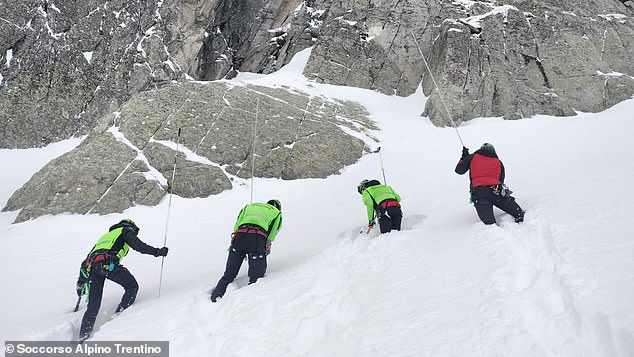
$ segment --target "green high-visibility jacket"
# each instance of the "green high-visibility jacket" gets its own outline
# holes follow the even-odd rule
[[[116,253],[117,263],[126,256],[130,248],[144,254],[157,256],[157,248],[151,246],[141,241],[137,236],[138,230],[126,224],[118,223],[109,228],[109,232],[101,236],[86,258],[82,262],[77,284],[81,284],[87,281],[86,266],[87,268],[87,258],[95,252],[99,250],[107,251],[111,255]]]
[[[386,185],[375,185],[365,188],[362,192],[362,198],[363,202],[366,206],[367,210],[368,221],[372,221],[374,218],[375,211],[380,203],[386,200],[391,199],[400,202],[401,198],[390,186]]]
[[[101,250],[111,251],[118,239],[121,235],[123,231],[123,227],[119,227],[110,231],[102,236],[97,242],[89,254],[89,256],[96,251]],[[116,255],[119,261],[125,256],[126,256],[129,250],[129,245],[124,242],[121,248]]]
[[[268,240],[272,242],[275,240],[276,235],[282,227],[282,212],[275,207],[271,205],[263,203],[254,203],[250,204],[247,204],[240,212],[234,226],[233,231],[237,231],[240,226],[244,224],[253,224],[258,226],[268,232]]]

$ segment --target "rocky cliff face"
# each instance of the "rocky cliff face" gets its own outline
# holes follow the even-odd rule
[[[480,116],[501,116],[512,119],[538,114],[571,115],[575,110],[600,111],[634,94],[634,48],[634,2],[611,0],[574,1],[544,0],[527,2],[518,0],[475,1],[467,0],[336,1],[314,0],[163,0],[149,3],[137,0],[97,1],[74,1],[32,0],[15,3],[1,0],[0,34],[0,147],[26,147],[39,146],[89,131],[99,117],[116,110],[135,93],[157,88],[174,80],[213,80],[233,76],[238,71],[270,73],[285,65],[297,51],[313,46],[312,55],[304,74],[320,82],[371,88],[390,94],[407,95],[413,93],[423,77],[425,94],[431,96],[425,113],[438,125],[448,124],[448,115],[437,94],[443,93],[457,122]],[[440,89],[437,93],[416,45],[426,57]]]
[[[210,0],[199,5],[197,1],[163,1],[149,2],[137,0],[67,1],[31,0],[15,2],[0,0],[0,127],[3,134],[0,138],[0,148],[42,146],[74,135],[87,133],[99,117],[116,110],[135,93],[152,89],[174,80],[184,80],[188,71],[195,71],[197,53],[204,37],[206,20],[216,2]]]
[[[230,90],[221,84],[202,86],[190,81],[231,78],[238,72],[272,73],[288,63],[298,51],[313,47],[304,75],[319,82],[368,88],[389,94],[410,95],[421,83],[428,98],[425,114],[439,126],[483,116],[517,119],[537,114],[572,115],[578,110],[592,112],[603,110],[634,95],[634,2],[619,0],[486,0],[364,0],[159,0],[151,3],[138,0],[28,0],[16,2],[0,1],[0,148],[22,148],[40,146],[76,135],[91,134],[79,148],[45,167],[13,197],[5,209],[23,209],[19,220],[62,210],[81,213],[118,211],[135,204],[156,204],[169,190],[185,197],[201,197],[230,188],[229,177],[247,177],[249,154],[243,126],[258,107],[258,97],[277,98],[259,102],[270,123],[285,122],[276,130],[269,128],[269,140],[259,149],[256,176],[291,178],[325,176],[358,159],[363,145],[332,125],[338,113],[358,110],[353,103],[337,103],[320,112],[314,99],[280,89],[238,87]],[[184,127],[183,144],[195,157],[177,156],[182,172],[177,173],[176,186],[169,183],[174,148],[164,144],[173,137],[176,126],[166,113],[189,113],[178,126]],[[118,150],[108,161],[99,161],[94,153],[107,146]],[[55,183],[49,179],[60,169],[71,180]],[[326,154],[318,158],[310,155],[317,147]],[[37,187],[46,187],[39,199]],[[80,165],[90,159],[100,163]],[[223,97],[233,104],[225,106]]]
[[[526,2],[517,0],[479,1],[464,0],[444,1],[325,1],[315,0],[302,2],[291,14],[288,10],[298,2],[266,1],[246,12],[252,18],[218,16],[203,48],[210,64],[200,73],[208,79],[220,78],[237,70],[267,73],[279,67],[296,51],[313,44],[312,56],[303,74],[320,82],[374,89],[389,94],[408,95],[413,93],[422,77],[425,94],[430,96],[425,113],[438,125],[447,125],[451,120],[438,94],[445,98],[451,117],[458,122],[480,116],[500,116],[509,119],[528,117],[536,114],[573,115],[575,110],[597,112],[634,95],[634,46],[634,2],[613,0],[573,1],[546,0]],[[269,36],[263,36],[257,26],[247,26],[257,20],[270,31]],[[424,56],[440,89],[438,93],[424,64]],[[242,35],[230,42],[237,28]],[[230,14],[240,10],[234,5]]]
[[[457,122],[475,117],[501,116],[508,119],[524,118],[539,114],[562,116],[574,115],[575,110],[593,112],[600,111],[631,97],[634,92],[634,63],[627,58],[634,58],[634,20],[624,14],[632,14],[631,9],[616,1],[542,1],[538,2],[506,1],[504,5],[475,3],[463,1],[460,5],[461,17],[443,22],[439,36],[433,44],[428,59],[445,100],[450,104],[450,112]],[[428,75],[424,80],[425,93],[432,93],[426,112],[436,124],[447,124],[448,116]]]
[[[49,163],[9,199],[4,211],[21,210],[15,221],[19,222],[47,214],[67,212],[86,214],[120,212],[134,205],[157,205],[169,191],[184,198],[207,197],[231,188],[233,181],[251,177],[251,169],[257,177],[276,177],[287,179],[326,177],[357,161],[366,148],[363,141],[347,134],[341,129],[357,132],[362,137],[365,130],[374,128],[366,117],[365,109],[354,103],[333,101],[280,88],[230,85],[220,82],[211,82],[207,84],[193,83],[169,84],[160,89],[137,94],[124,104],[119,112],[101,118],[85,140],[76,149]],[[256,160],[252,166],[254,140]]]

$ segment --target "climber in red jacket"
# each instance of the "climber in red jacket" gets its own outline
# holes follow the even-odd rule
[[[485,143],[475,152],[470,155],[467,148],[463,147],[462,152],[462,156],[454,171],[461,175],[470,170],[470,187],[471,199],[482,222],[487,225],[496,223],[495,217],[493,213],[493,207],[494,205],[515,218],[515,222],[519,223],[524,220],[524,212],[511,195],[512,191],[504,184],[505,172],[504,166],[498,157],[492,144]]]

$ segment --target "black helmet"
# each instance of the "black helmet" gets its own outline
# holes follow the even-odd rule
[[[357,189],[359,193],[360,195],[364,189],[365,189],[367,184],[370,181],[366,179],[363,179],[360,184],[357,187]]]
[[[493,151],[495,151],[495,149],[493,145],[489,143],[485,143],[479,148],[481,149]]]
[[[369,187],[378,185],[382,184],[377,180],[376,179],[368,180],[367,179],[362,181],[361,182],[357,187],[358,192],[361,194],[362,194],[363,190]]]
[[[140,230],[140,229],[135,223],[132,219],[126,218],[119,222],[119,225],[123,225],[128,226],[132,228],[138,233]]]
[[[279,200],[275,199],[272,199],[270,200],[266,203],[275,207],[279,210],[281,211],[281,204]]]

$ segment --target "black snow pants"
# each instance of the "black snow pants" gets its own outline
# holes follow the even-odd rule
[[[228,257],[224,274],[218,282],[211,295],[211,300],[215,302],[217,298],[221,297],[225,294],[227,287],[237,276],[241,267],[243,261],[247,256],[249,266],[248,270],[249,284],[255,283],[260,278],[264,276],[267,268],[267,251],[266,253],[267,238],[257,229],[251,228],[244,231],[240,228],[236,233],[234,240],[229,249]]]
[[[131,305],[135,300],[139,286],[133,275],[123,266],[119,264],[115,264],[112,271],[108,271],[109,261],[103,261],[92,265],[90,273],[88,277],[89,287],[88,303],[87,308],[82,320],[79,337],[80,342],[91,336],[100,307],[102,299],[103,287],[106,279],[113,281],[125,289],[124,294],[117,308],[116,312],[122,311]]]
[[[503,211],[514,217],[516,222],[522,222],[524,217],[524,212],[511,195],[503,196],[495,191],[491,186],[480,186],[472,188],[471,192],[471,199],[474,204],[476,210],[479,217],[483,223],[488,225],[497,223],[493,211],[493,206],[497,207]]]
[[[381,233],[387,233],[393,230],[401,231],[402,211],[400,205],[395,201],[390,200],[388,201],[384,201],[379,204],[377,209],[378,213],[378,219]]]

